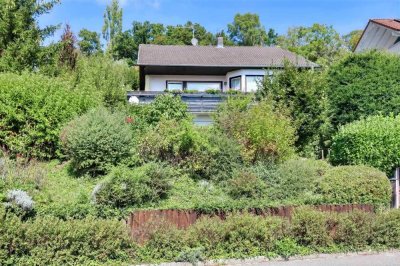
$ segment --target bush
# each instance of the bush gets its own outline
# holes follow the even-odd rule
[[[375,115],[379,114],[388,115],[392,113],[396,114],[400,114],[400,74],[400,57],[397,55],[375,51],[364,53],[359,53],[351,54],[336,64],[331,67],[328,73],[329,85],[328,95],[330,104],[332,121],[335,126],[344,125],[348,123],[371,115]]]
[[[391,210],[382,213],[377,216],[374,221],[373,226],[373,244],[377,246],[392,248],[396,248],[396,249],[400,248],[400,210]]]
[[[183,169],[194,178],[203,179],[223,180],[230,177],[230,173],[237,165],[241,160],[237,144],[233,141],[228,139],[219,132],[214,131],[211,129],[201,129],[194,126],[192,122],[185,120],[180,121],[172,120],[161,120],[155,127],[144,133],[138,141],[136,154],[141,157],[137,158],[142,162],[159,161],[167,162]]]
[[[30,216],[34,215],[34,202],[30,196],[25,191],[19,190],[10,190],[7,194],[7,203],[5,203],[6,209],[19,216],[23,218],[26,218]]]
[[[265,182],[252,172],[245,171],[241,171],[237,173],[235,177],[228,181],[228,191],[230,195],[234,198],[251,198],[255,199],[262,198],[266,196],[267,187]]]
[[[275,107],[287,111],[293,122],[296,128],[296,134],[298,137],[295,144],[299,151],[304,155],[314,157],[325,140],[328,126],[329,126],[327,112],[327,82],[325,72],[301,69],[286,63],[284,71],[275,73],[273,79],[264,79],[261,89],[256,93],[263,98],[270,99]],[[305,109],[305,103],[308,103]]]
[[[138,168],[132,169],[122,166],[114,168],[104,181],[96,186],[92,194],[94,203],[99,205],[110,206],[114,208],[123,208],[131,206],[139,206],[153,202],[156,202],[162,198],[165,198],[170,187],[171,180],[175,177],[176,173],[173,168],[166,166],[161,166],[155,163],[151,163]]]
[[[352,250],[361,250],[365,248],[370,245],[371,240],[373,219],[374,219],[373,214],[355,210],[348,214],[338,214],[339,219],[334,236],[334,241],[339,245],[344,246]]]
[[[322,195],[324,204],[373,204],[377,206],[381,206],[388,207],[391,199],[391,187],[388,177],[382,172],[373,168],[365,166],[340,166],[329,169],[318,184],[318,193]]]
[[[301,158],[291,159],[275,167],[261,167],[263,166],[254,167],[253,170],[267,182],[268,190],[268,196],[275,201],[281,201],[301,203],[306,203],[312,200],[316,196],[314,192],[317,181],[322,178],[322,177],[331,166],[326,161]]]
[[[243,100],[239,99],[237,104],[227,103],[227,107],[221,107],[220,115],[217,119],[218,126],[224,130],[229,136],[237,140],[242,145],[242,155],[248,162],[263,161],[280,162],[291,157],[294,153],[295,131],[291,124],[290,120],[284,116],[274,111],[272,106],[268,101],[263,101],[253,106],[246,110],[244,106]],[[233,105],[233,108],[228,107]]]
[[[393,174],[394,169],[400,165],[400,116],[392,117],[374,116],[355,122],[349,124],[341,128],[333,138],[331,150],[330,160],[333,164],[340,165],[344,165],[348,164],[353,165],[361,164],[375,167],[385,172],[390,176]]]
[[[87,109],[97,104],[96,99],[80,91],[71,89],[68,84],[58,79],[46,77],[40,75],[27,73],[20,75],[5,73],[0,75],[0,146],[13,156],[17,155],[30,158],[35,157],[41,159],[50,159],[59,155],[61,148],[59,137],[60,131],[63,125],[77,115],[84,113]]]
[[[293,238],[301,245],[310,247],[318,250],[318,248],[325,248],[333,244],[333,240],[330,235],[329,220],[329,215],[322,212],[319,212],[310,208],[305,207],[296,209],[292,217],[290,232],[291,232]]]
[[[106,173],[110,167],[116,165],[129,156],[132,143],[132,134],[129,125],[126,124],[124,115],[118,112],[112,113],[103,108],[92,110],[86,114],[70,122],[62,131],[61,138],[66,153],[71,160],[73,169],[79,173],[87,173],[93,176]]]
[[[134,247],[130,240],[125,226],[120,221],[114,220],[98,220],[91,218],[87,218],[83,220],[71,220],[63,221],[56,218],[48,217],[43,217],[29,222],[21,223],[17,218],[0,215],[0,264],[5,265],[52,265],[54,264],[63,265],[67,264],[72,265],[85,265],[97,263],[104,263],[115,264],[130,261],[134,254]]]
[[[107,107],[114,107],[120,105],[124,105],[126,102],[126,91],[131,90],[135,90],[139,87],[138,71],[131,67],[124,61],[114,61],[111,57],[101,55],[87,57],[81,56],[77,62],[76,68],[74,72],[68,73],[63,77],[71,84],[73,84],[75,89],[92,95]]]

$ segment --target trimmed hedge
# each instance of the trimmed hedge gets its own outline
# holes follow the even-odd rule
[[[371,51],[364,53],[352,53],[331,67],[328,72],[328,81],[329,87],[328,96],[329,104],[331,111],[332,122],[335,127],[342,125],[373,115],[381,114],[386,115],[393,113],[396,115],[400,113],[400,56],[379,51]]]
[[[390,182],[385,173],[371,167],[363,166],[340,166],[329,169],[318,183],[317,193],[322,196],[322,202],[329,204],[373,204],[376,206],[388,207],[391,199],[391,187]]]
[[[86,218],[82,220],[69,220],[65,221],[51,217],[43,217],[27,222],[22,222],[16,217],[12,215],[6,214],[0,209],[0,265],[97,265],[101,263],[116,265],[130,261],[134,258],[135,250],[135,246],[129,238],[126,227],[120,221],[114,220],[103,220],[91,218]]]
[[[333,138],[331,149],[330,160],[334,165],[352,165],[361,164],[373,166],[385,172],[391,177],[395,168],[400,166],[400,116],[391,116],[387,117],[379,116],[373,116],[362,120],[351,123],[342,127],[339,131]]]

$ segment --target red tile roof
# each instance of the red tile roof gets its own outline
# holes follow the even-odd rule
[[[400,19],[372,19],[370,20],[376,23],[391,29],[393,30],[400,31]]]

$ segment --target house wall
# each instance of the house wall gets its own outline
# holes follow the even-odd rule
[[[398,37],[395,31],[381,25],[377,24],[373,22],[370,22],[367,27],[364,33],[355,50],[355,52],[361,52],[367,50],[375,49],[388,50],[392,52],[400,53],[400,50],[394,48],[390,49],[395,43]]]
[[[267,75],[265,74],[271,75],[272,73],[271,71],[267,71],[263,69],[242,69],[230,72],[229,72],[224,76],[216,76],[210,75],[206,76],[194,75],[146,75],[145,80],[145,91],[164,91],[166,88],[166,82],[169,81],[215,81],[222,82],[224,91],[228,90],[230,85],[229,82],[230,78],[238,76],[241,76],[242,91],[246,92],[246,75]]]

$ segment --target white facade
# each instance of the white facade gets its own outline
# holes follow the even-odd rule
[[[376,23],[372,21],[370,21],[367,26],[354,52],[361,52],[374,49],[384,50],[395,53],[400,54],[400,31],[397,31]]]
[[[224,91],[231,89],[231,81],[235,80],[236,81],[240,80],[240,87],[234,88],[245,92],[255,91],[257,89],[257,85],[263,76],[272,74],[272,72],[264,69],[242,69],[238,70],[232,71],[223,76],[207,75],[145,75],[145,91],[163,91],[167,89],[167,87],[176,89],[185,86],[185,89],[193,89],[200,92],[209,89],[213,89],[220,88]]]

